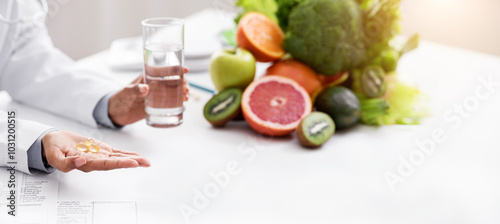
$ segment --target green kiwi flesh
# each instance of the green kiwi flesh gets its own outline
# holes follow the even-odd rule
[[[216,95],[211,98],[206,104],[203,111],[205,119],[209,122],[214,126],[218,127],[222,127],[226,125],[229,121],[236,117],[240,112],[242,93],[241,89],[235,88],[231,88],[222,91]]]
[[[363,92],[367,97],[372,98],[376,98],[382,96],[385,92],[386,90],[385,73],[383,69],[377,66],[371,66],[367,67],[362,71],[360,79],[361,83],[361,88]]]
[[[321,112],[313,112],[303,119],[296,130],[296,135],[299,141],[303,146],[308,147],[318,147],[324,143],[334,134],[335,130],[335,124],[332,118],[328,114]]]

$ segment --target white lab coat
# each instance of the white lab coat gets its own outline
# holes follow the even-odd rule
[[[54,47],[44,25],[31,23],[21,23],[9,25],[0,21],[0,91],[5,90],[15,100],[21,103],[71,119],[75,120],[90,126],[97,126],[93,116],[93,111],[97,103],[103,96],[121,88],[116,83],[94,72],[78,69],[70,58]],[[40,135],[51,127],[31,121],[23,121],[18,118],[23,115],[18,113],[17,138],[17,169],[29,173],[26,152],[31,145]],[[0,0],[0,12],[4,17],[17,18],[20,14],[33,15],[42,9],[36,0]],[[7,117],[6,113],[0,113],[0,166],[6,166],[7,134]],[[78,40],[74,40],[77,45]]]

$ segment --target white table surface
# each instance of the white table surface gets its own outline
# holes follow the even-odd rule
[[[500,82],[500,58],[424,41],[419,49],[404,56],[400,63],[399,71],[412,77],[422,90],[430,96],[433,115],[425,120],[422,125],[408,126],[386,126],[378,128],[359,125],[347,131],[338,132],[321,148],[313,150],[302,149],[294,137],[276,138],[260,137],[243,122],[229,124],[225,129],[214,129],[203,117],[202,108],[211,95],[192,89],[199,98],[188,101],[183,124],[177,128],[161,129],[149,127],[143,121],[127,126],[120,131],[91,129],[83,125],[12,102],[1,102],[0,108],[17,108],[21,118],[37,120],[59,128],[98,138],[116,147],[137,152],[150,159],[153,166],[145,168],[86,173],[76,171],[60,175],[59,200],[124,201],[137,201],[152,208],[139,217],[139,223],[184,223],[179,209],[181,205],[193,206],[194,191],[203,189],[213,183],[210,173],[223,171],[229,163],[239,163],[240,173],[231,177],[229,184],[224,188],[189,220],[193,223],[425,223],[500,223],[500,136],[500,87],[494,87],[493,92],[468,113],[461,117],[462,123],[457,127],[443,117],[454,105],[469,102],[481,84],[478,77],[491,78]],[[444,141],[438,144],[434,153],[424,158],[423,163],[392,190],[384,176],[388,171],[397,174],[402,158],[406,160],[420,150],[415,142],[431,138],[432,133],[441,130],[445,135]],[[138,73],[110,71],[106,63],[107,51],[79,60],[78,65],[99,71],[125,84],[134,79]],[[208,86],[212,86],[208,73],[194,73],[185,75],[189,81]],[[259,65],[259,74],[265,66]],[[252,158],[248,152],[256,152]]]

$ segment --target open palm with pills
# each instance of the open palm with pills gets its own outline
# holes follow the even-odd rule
[[[89,138],[71,132],[61,131],[55,131],[45,135],[42,140],[43,150],[42,152],[48,163],[53,167],[63,172],[67,172],[76,169],[86,172],[101,170],[109,170],[123,168],[148,167],[150,166],[150,162],[145,158],[136,153],[118,149],[97,140],[92,139],[94,145],[98,147],[98,152],[93,152],[89,150],[83,151],[77,149],[77,145],[82,143],[85,144]]]

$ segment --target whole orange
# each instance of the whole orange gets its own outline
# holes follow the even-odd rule
[[[294,80],[300,85],[307,91],[309,95],[312,95],[316,90],[320,88],[322,84],[318,76],[315,71],[303,63],[296,60],[290,59],[285,59],[287,60],[280,61],[276,63],[269,67],[266,71],[266,75],[276,75],[289,78]]]

